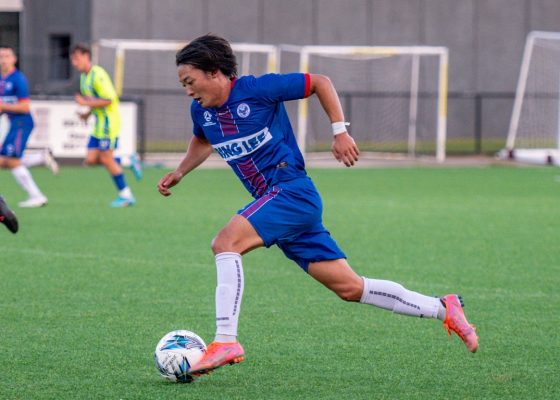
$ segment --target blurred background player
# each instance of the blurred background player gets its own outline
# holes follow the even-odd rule
[[[33,119],[30,113],[28,83],[23,73],[16,68],[17,59],[14,50],[8,46],[0,46],[0,113],[6,113],[11,125],[0,150],[0,167],[10,169],[17,182],[28,194],[28,199],[19,203],[20,207],[29,208],[40,207],[47,204],[48,199],[39,189],[26,166],[22,164],[21,159],[34,125]]]
[[[89,47],[83,44],[78,44],[71,49],[71,62],[75,69],[81,72],[80,83],[80,94],[75,95],[75,102],[90,109],[79,116],[86,121],[92,113],[97,120],[87,146],[88,150],[85,162],[89,165],[102,164],[110,174],[118,191],[118,197],[111,203],[111,207],[125,207],[134,205],[136,201],[127,183],[119,160],[115,159],[113,152],[118,146],[118,137],[121,125],[121,118],[119,108],[119,99],[110,77],[102,67],[91,64],[91,53]],[[141,167],[138,159],[134,156],[131,160],[131,168],[136,178],[140,179],[142,175]]]
[[[399,314],[441,320],[449,333],[453,330],[463,341],[470,352],[477,352],[478,337],[464,315],[459,297],[453,293],[438,299],[411,291],[396,282],[362,277],[356,274],[346,260],[346,256],[322,224],[322,202],[319,194],[305,170],[304,161],[282,102],[316,95],[330,120],[334,137],[332,151],[336,159],[350,168],[358,159],[358,148],[346,129],[343,111],[336,91],[328,76],[300,73],[237,77],[237,62],[229,44],[225,39],[211,35],[205,35],[191,42],[177,53],[176,61],[179,80],[192,100],[193,134],[186,154],[176,170],[165,175],[157,185],[161,195],[170,196],[169,189],[179,183],[183,177],[205,161],[214,150],[229,164],[255,200],[237,212],[211,242],[217,270],[216,305],[216,335],[202,359],[188,371],[194,374],[203,374],[224,365],[236,363],[244,359],[244,350],[237,340],[238,321],[244,286],[242,255],[259,247],[276,245],[311,276],[344,300],[376,306]]]
[[[44,165],[51,170],[54,175],[59,175],[59,167],[58,163],[54,157],[51,150],[49,148],[35,149],[28,148],[27,150],[21,159],[21,163],[27,167],[32,167]]]
[[[0,198],[0,223],[2,223],[6,226],[8,230],[15,234],[18,230],[18,221],[15,214],[10,209],[1,195]]]

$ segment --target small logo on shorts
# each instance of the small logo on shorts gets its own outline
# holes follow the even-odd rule
[[[250,109],[249,105],[245,103],[242,103],[238,105],[237,109],[237,113],[241,118],[245,118],[249,116],[251,110]]]

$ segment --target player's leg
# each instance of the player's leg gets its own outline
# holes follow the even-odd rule
[[[13,124],[8,133],[0,150],[0,167],[10,169],[16,181],[29,196],[27,200],[19,203],[19,207],[29,208],[40,207],[46,205],[48,201],[46,197],[39,189],[28,169],[20,161],[26,146],[27,141],[33,128],[33,124],[22,121]]]
[[[134,154],[130,156],[130,168],[136,180],[139,181],[142,179],[143,175],[143,169],[141,161],[137,154]]]
[[[83,163],[87,166],[91,166],[96,165],[100,163],[99,158],[100,152],[99,147],[100,143],[100,139],[92,135],[90,135],[87,146],[87,153]]]
[[[2,223],[6,226],[8,230],[15,234],[18,230],[18,221],[16,216],[13,212],[8,206],[2,196],[0,196],[0,223]]]
[[[217,235],[212,244],[212,249],[216,257],[216,264],[218,272],[218,283],[216,291],[217,331],[216,340],[209,345],[207,352],[200,362],[190,370],[195,374],[206,373],[222,365],[238,362],[243,359],[244,351],[237,341],[237,324],[240,305],[243,293],[243,275],[241,255],[261,246],[270,246],[281,240],[286,240],[304,230],[320,217],[321,203],[317,197],[316,205],[309,205],[309,199],[319,195],[307,177],[300,180],[287,182],[277,187],[269,188],[265,194],[239,211]],[[219,341],[229,341],[224,343]]]
[[[117,143],[116,137],[111,139],[101,139],[99,145],[99,161],[104,166],[111,176],[118,192],[118,198],[111,203],[111,207],[119,208],[120,207],[125,207],[134,205],[136,201],[129,186],[128,186],[121,166],[117,162],[114,157],[113,151],[116,147]]]
[[[237,363],[244,360],[244,350],[237,340],[238,322],[240,309],[244,288],[244,277],[242,263],[242,255],[253,249],[263,245],[263,241],[249,221],[240,215],[235,215],[212,241],[212,249],[214,253],[217,272],[217,284],[215,297],[216,305],[216,335],[214,340],[209,346],[203,358],[190,369],[193,374],[203,374],[224,365]]]
[[[424,295],[407,289],[396,282],[360,277],[353,271],[345,259],[338,259],[309,263],[308,273],[314,278],[333,291],[344,300],[360,302],[364,304],[368,304],[404,315],[428,318],[436,318],[444,321],[444,326],[449,332],[454,331],[465,343],[470,352],[475,352],[478,348],[478,338],[473,328],[468,322],[464,315],[460,301],[457,295],[449,295],[439,298]]]
[[[129,167],[133,174],[136,180],[139,181],[142,179],[143,173],[143,169],[142,164],[137,154],[134,154],[130,156],[129,161],[130,162]],[[115,156],[114,158],[117,163],[122,166],[123,166],[122,159],[120,156]]]
[[[53,155],[52,151],[48,148],[44,148],[32,153],[29,153],[29,150],[25,153],[21,159],[23,165],[29,168],[37,166],[44,165],[55,175],[58,175],[59,171],[59,166],[56,160]]]

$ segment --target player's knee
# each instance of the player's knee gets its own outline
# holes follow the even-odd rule
[[[363,287],[360,285],[353,282],[349,282],[338,286],[333,289],[339,298],[345,301],[351,302],[355,302],[360,301],[363,291]]]
[[[231,251],[229,243],[224,238],[224,234],[223,236],[220,232],[216,237],[214,237],[211,243],[211,248],[214,254],[217,254],[229,251]]]
[[[231,252],[242,253],[242,250],[240,248],[240,242],[238,238],[224,230],[221,230],[214,238],[211,243],[211,248],[214,254],[217,254],[225,252]]]
[[[96,165],[98,162],[97,157],[86,157],[84,160],[84,164],[87,166],[89,166]]]

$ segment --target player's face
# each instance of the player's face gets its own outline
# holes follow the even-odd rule
[[[191,97],[198,102],[201,106],[206,108],[211,107],[217,107],[223,104],[223,89],[220,81],[217,77],[217,73],[206,72],[187,64],[187,65],[178,65],[178,74],[179,80],[183,87],[185,88],[187,95]]]
[[[90,68],[90,58],[88,54],[87,53],[83,53],[79,51],[77,51],[72,54],[71,55],[71,61],[74,68],[80,72],[88,72]]]
[[[8,72],[12,70],[15,66],[17,60],[15,55],[11,48],[0,48],[0,68],[1,68],[3,72]]]

